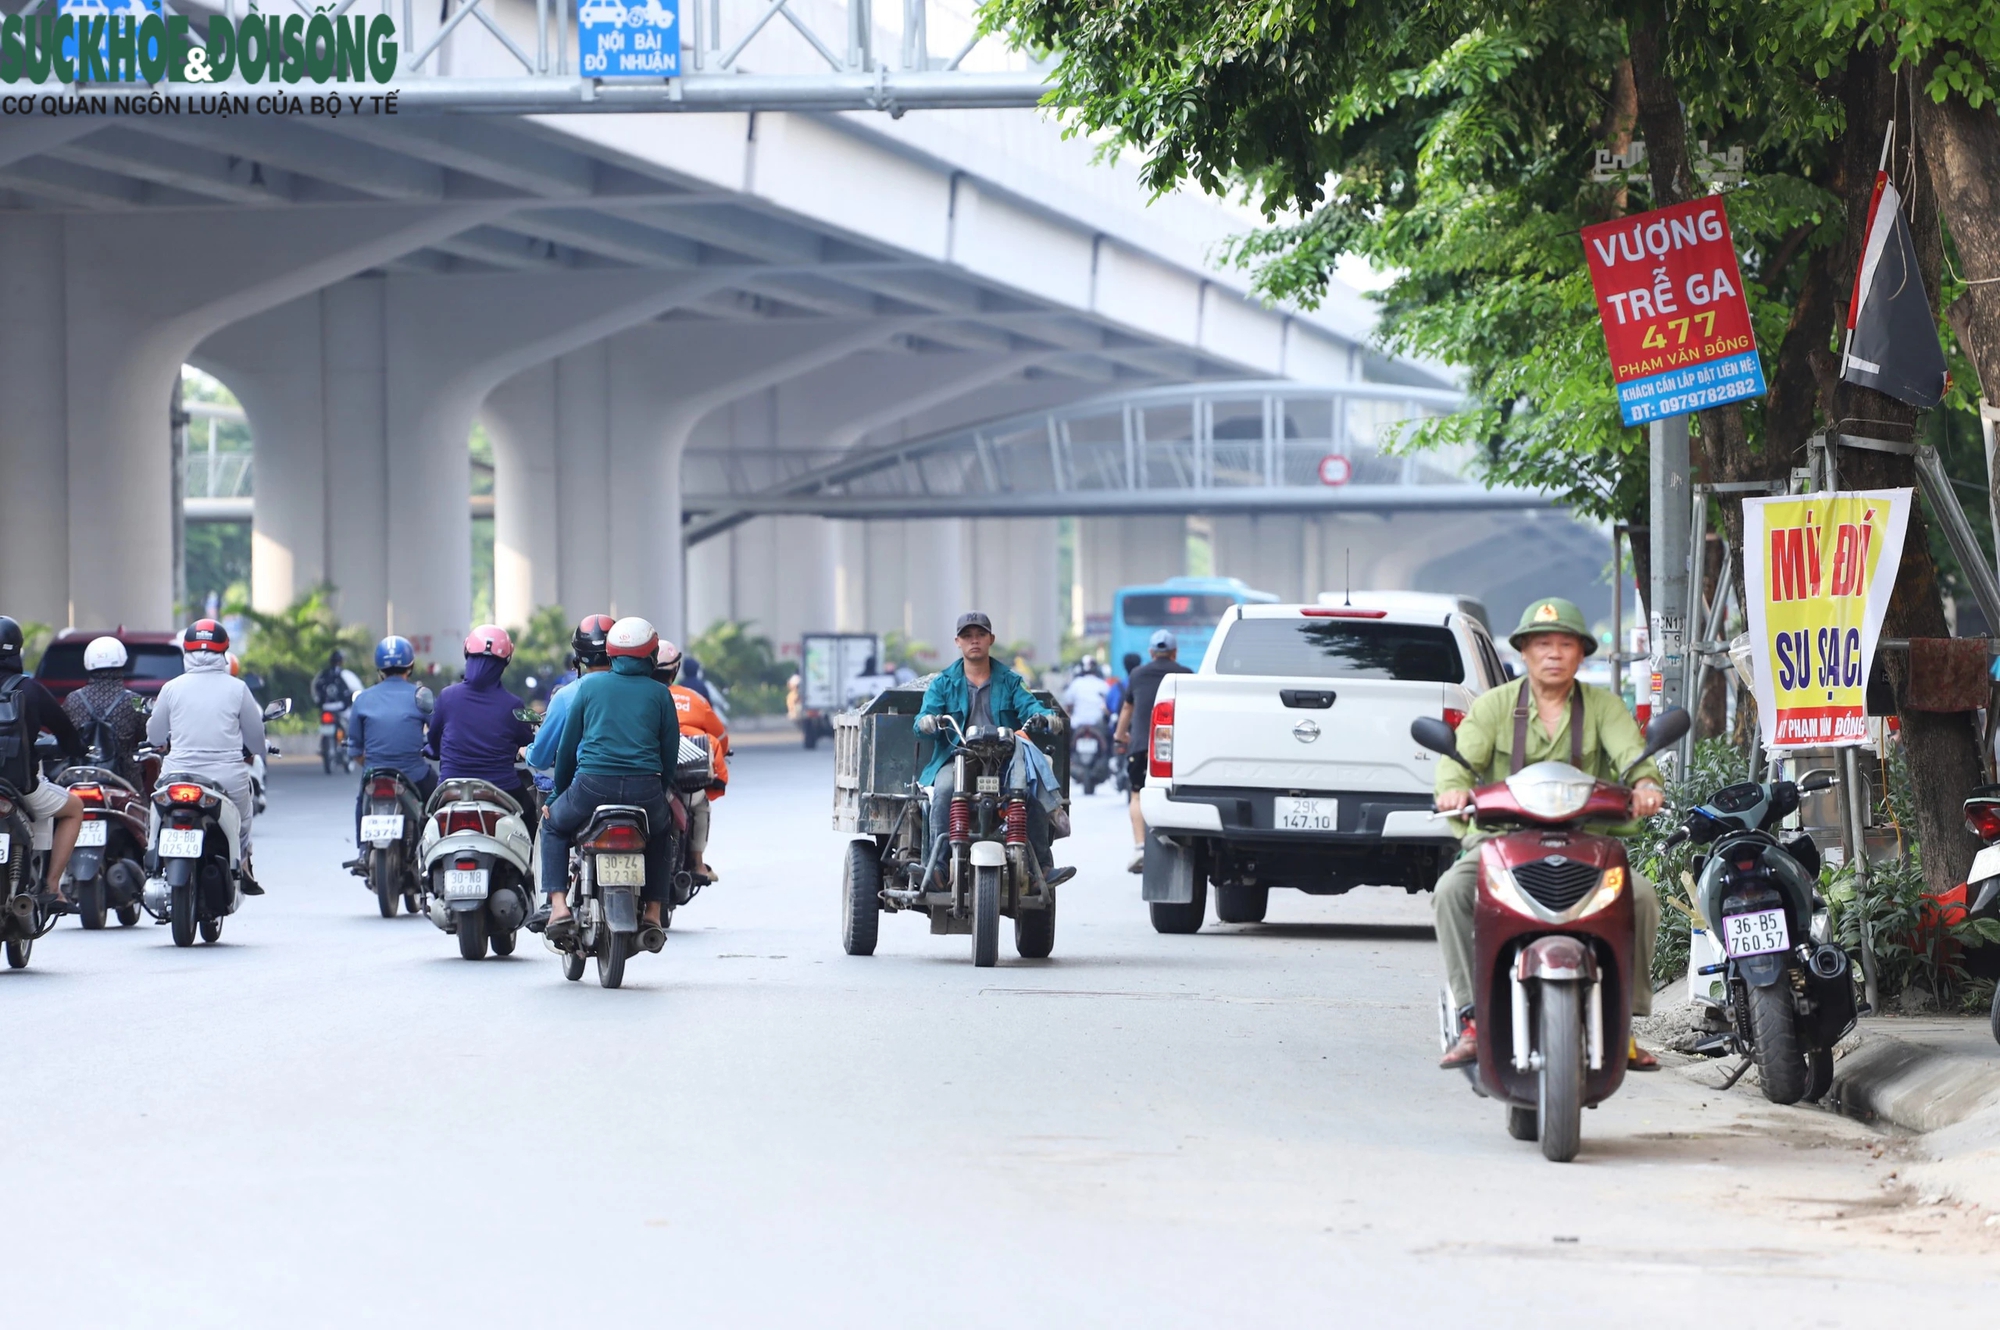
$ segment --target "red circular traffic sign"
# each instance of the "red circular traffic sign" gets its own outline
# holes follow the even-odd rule
[[[1322,484],[1330,486],[1342,486],[1351,480],[1353,468],[1348,458],[1339,454],[1328,454],[1321,459],[1318,466],[1318,475]]]

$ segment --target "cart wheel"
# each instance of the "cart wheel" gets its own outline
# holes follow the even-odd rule
[[[974,882],[972,908],[973,963],[978,967],[991,967],[996,963],[998,951],[999,905],[1001,870],[999,866],[980,866],[974,868]]]
[[[1056,915],[1056,901],[1054,893],[1050,892],[1047,907],[1040,909],[1018,908],[1014,918],[1016,952],[1023,959],[1045,959],[1052,953],[1055,937]]]
[[[871,956],[876,946],[879,932],[881,875],[880,852],[873,839],[856,839],[850,842],[843,865],[842,942],[846,955]]]

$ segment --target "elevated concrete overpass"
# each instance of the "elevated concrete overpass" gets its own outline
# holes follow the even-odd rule
[[[573,46],[523,73],[574,35],[541,36],[534,5],[485,0],[450,9],[449,30],[404,81],[423,113],[304,121],[296,117],[15,118],[0,126],[0,394],[11,406],[0,426],[0,605],[51,623],[167,623],[173,616],[170,396],[183,361],[217,374],[243,401],[256,441],[253,597],[266,608],[330,580],[345,618],[447,649],[470,619],[469,426],[483,417],[494,440],[497,606],[510,623],[544,602],[646,613],[678,631],[689,618],[683,597],[683,458],[733,448],[848,452],[1133,389],[1246,376],[1327,384],[1382,377],[1435,390],[1437,377],[1370,353],[1366,307],[1344,290],[1318,313],[1261,308],[1207,254],[1248,221],[1189,198],[1147,205],[1129,170],[1102,166],[1033,111],[932,110],[900,117],[903,100],[839,101],[856,75],[980,79],[1019,102],[1040,76],[991,46],[965,50],[966,12],[905,5],[900,30],[882,8],[704,2],[703,70],[650,87],[684,112],[523,114],[480,90],[480,79],[573,80]],[[684,114],[696,75],[738,81],[739,110]],[[992,566],[976,586],[1004,582],[1026,529],[973,543]],[[766,105],[878,105],[892,114],[756,110]],[[872,20],[874,39],[842,53],[827,37]],[[438,20],[405,10],[428,45]]]

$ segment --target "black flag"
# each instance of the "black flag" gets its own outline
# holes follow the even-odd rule
[[[1936,406],[1948,385],[1946,363],[1921,277],[1911,231],[1900,209],[1900,197],[1884,171],[1878,173],[1871,201],[1864,247],[1847,318],[1848,342],[1840,374],[1842,380],[1871,388],[1924,410]]]

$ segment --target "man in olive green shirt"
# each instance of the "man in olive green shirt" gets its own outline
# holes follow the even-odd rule
[[[1517,766],[1513,758],[1516,704],[1528,705],[1523,766],[1544,761],[1574,763],[1597,778],[1614,782],[1645,749],[1643,733],[1617,693],[1575,680],[1583,659],[1597,648],[1578,607],[1565,599],[1548,598],[1529,605],[1509,642],[1523,654],[1526,680],[1499,686],[1479,697],[1455,733],[1457,750],[1478,775],[1448,759],[1439,761],[1435,784],[1437,806],[1446,812],[1464,808],[1474,787],[1504,780]],[[1461,1037],[1440,1063],[1445,1068],[1463,1067],[1477,1060],[1476,1038],[1469,1012],[1473,997],[1474,918],[1478,875],[1477,845],[1486,835],[1468,827],[1459,859],[1438,878],[1434,893],[1436,927],[1452,997],[1462,1013]],[[1661,912],[1654,886],[1634,870],[1629,876],[1634,904],[1637,978],[1633,988],[1634,1015],[1651,1013],[1651,964]],[[1659,812],[1665,801],[1659,771],[1649,758],[1633,771],[1633,813],[1641,819]],[[1633,1044],[1627,1066],[1633,1070],[1654,1070],[1658,1061]],[[1580,746],[1572,734],[1572,717],[1581,699]]]

